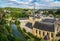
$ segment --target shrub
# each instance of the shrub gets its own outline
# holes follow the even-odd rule
[[[26,32],[25,28],[24,27],[22,31],[25,32]]]
[[[58,32],[56,36],[60,36],[60,32]]]
[[[14,40],[17,41],[23,41],[22,38],[18,37]]]
[[[51,41],[55,41],[53,38]]]
[[[60,41],[60,39],[58,40],[59,41]]]
[[[28,39],[27,41],[34,41],[34,38],[30,38],[32,39]]]
[[[16,20],[15,23],[17,25],[21,24],[20,23],[20,22]]]
[[[44,39],[39,40],[42,41],[44,41]]]

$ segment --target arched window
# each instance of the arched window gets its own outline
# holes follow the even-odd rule
[[[49,33],[46,34],[49,35]]]
[[[51,37],[53,37],[53,33],[51,33]]]
[[[41,31],[39,31],[39,34],[41,34]]]
[[[43,37],[45,34],[45,32],[43,32]]]
[[[37,34],[37,29],[36,32]]]

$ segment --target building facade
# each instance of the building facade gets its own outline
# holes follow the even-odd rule
[[[55,39],[57,32],[57,27],[58,27],[57,23],[55,19],[45,19],[41,21],[40,22],[36,21],[33,26],[33,35],[37,36],[37,37],[45,39],[46,38],[46,39],[52,41],[50,40]],[[47,36],[47,33],[49,38],[48,38],[44,36]]]
[[[52,39],[56,39],[56,34],[57,34],[57,32],[59,32],[58,28],[60,28],[60,26],[58,25],[59,22],[54,17],[44,17],[44,16],[37,16],[37,17],[36,16],[29,16],[29,19],[28,19],[30,21],[26,22],[26,23],[24,22],[24,19],[22,23],[22,26],[25,23],[25,25],[24,28],[26,28],[27,31],[29,30],[29,32],[31,32],[35,36],[39,37],[39,38],[42,38],[46,40],[48,40],[51,41]],[[29,28],[29,29],[28,28]],[[28,29],[28,30],[27,29]]]

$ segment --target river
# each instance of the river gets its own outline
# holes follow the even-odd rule
[[[26,41],[26,39],[22,33],[18,31],[17,26],[14,24],[12,24],[13,33],[14,33],[16,37],[20,37],[24,40],[22,41]]]

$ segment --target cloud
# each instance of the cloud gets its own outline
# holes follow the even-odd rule
[[[9,0],[12,1],[18,1],[16,0]]]
[[[30,3],[32,0],[29,0]]]
[[[60,6],[60,2],[54,2],[49,4],[52,6]]]
[[[33,8],[34,6],[34,4],[30,2],[33,2],[34,0],[0,0],[0,7],[4,6],[5,7],[6,6],[13,7],[26,8]],[[47,8],[45,9],[51,8],[55,8],[60,7],[60,1],[52,0],[36,0],[38,2],[35,2],[35,8],[36,8],[40,9],[38,8],[42,9]]]
[[[55,0],[53,0],[41,0],[41,2],[51,2]]]

